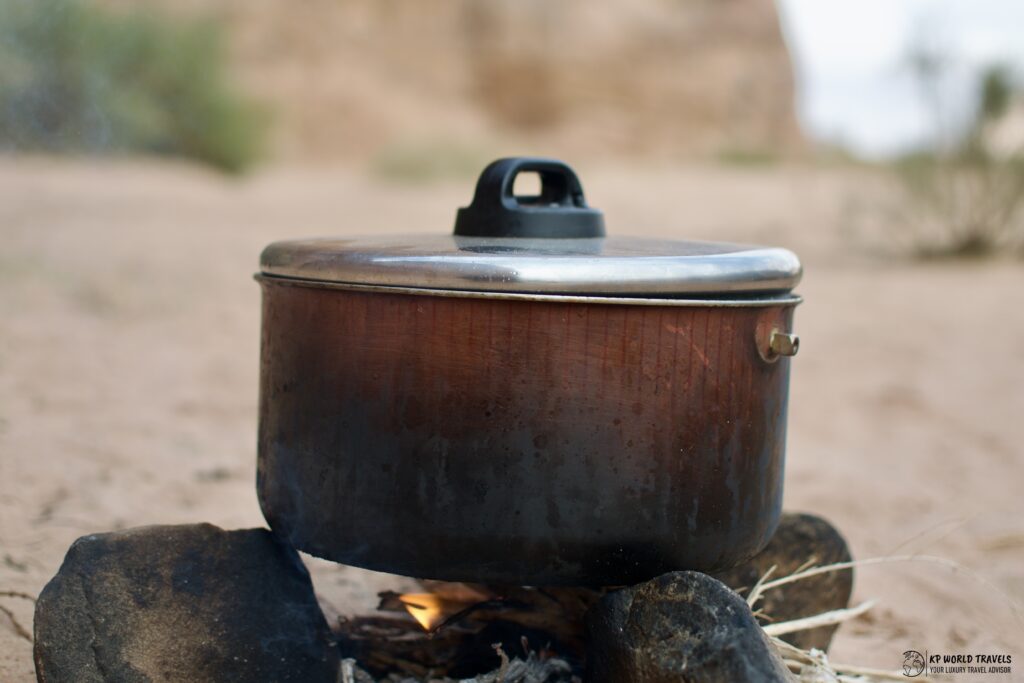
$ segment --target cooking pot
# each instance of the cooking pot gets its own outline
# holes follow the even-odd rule
[[[798,343],[790,331],[801,264],[789,250],[718,243],[606,237],[602,213],[587,206],[577,175],[554,159],[501,159],[483,170],[471,205],[458,211],[454,235],[314,239],[270,244],[260,258],[263,300],[257,493],[271,528],[302,551],[346,564],[423,578],[528,585],[627,585],[677,569],[717,570],[742,562],[768,543],[781,511],[789,365]],[[515,196],[514,179],[525,171],[541,176],[539,196]]]

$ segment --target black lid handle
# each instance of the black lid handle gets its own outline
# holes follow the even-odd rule
[[[563,162],[552,159],[529,157],[513,157],[496,160],[485,168],[478,179],[472,203],[458,210],[454,232],[457,236],[539,238],[592,238],[605,236],[603,213],[587,206],[580,181],[573,170]],[[515,196],[513,192],[514,180],[521,172],[536,172],[541,180],[540,194],[535,196]]]

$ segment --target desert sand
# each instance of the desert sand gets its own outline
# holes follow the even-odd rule
[[[0,159],[0,590],[37,593],[57,570],[68,545],[78,536],[137,525],[207,521],[230,529],[263,524],[254,491],[259,292],[252,278],[262,246],[275,239],[315,235],[450,230],[455,208],[470,200],[472,178],[403,186],[347,167],[272,168],[244,181],[229,180],[183,164]],[[646,167],[577,164],[592,203],[605,210],[610,232],[768,243],[792,248],[806,265],[796,323],[803,344],[793,366],[785,507],[822,514],[843,530],[857,558],[924,553],[953,560],[963,571],[921,561],[866,567],[857,572],[854,600],[877,599],[878,607],[840,629],[831,656],[837,661],[897,670],[904,651],[1011,654],[1020,677],[1024,628],[1009,602],[1024,603],[1024,267],[1020,260],[936,263],[872,256],[850,232],[850,205],[871,197],[877,183],[866,171],[801,167]],[[344,613],[372,609],[377,590],[405,585],[393,577],[311,561],[316,587],[329,609]],[[0,681],[34,681],[31,646],[0,613]],[[27,600],[0,597],[23,626],[31,627],[32,605]]]

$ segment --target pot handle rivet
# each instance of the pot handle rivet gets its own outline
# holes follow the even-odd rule
[[[769,340],[769,347],[773,355],[784,356],[795,356],[799,349],[799,338],[796,334],[785,333],[778,330],[772,330]]]

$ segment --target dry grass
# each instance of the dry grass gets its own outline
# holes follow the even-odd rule
[[[816,649],[804,650],[781,640],[781,635],[824,626],[840,624],[859,617],[875,606],[876,601],[870,600],[851,608],[834,610],[790,621],[773,623],[762,628],[776,648],[786,666],[797,675],[800,683],[858,682],[864,683],[907,680],[902,672],[876,669],[855,665],[831,662],[826,653]],[[1012,611],[1019,627],[1024,631],[1024,612],[1014,599],[982,576],[947,558],[923,555],[899,555],[865,559],[820,566],[804,566],[789,575],[770,581],[776,567],[769,568],[747,595],[747,603],[753,610],[766,591],[821,574],[874,565],[907,562],[923,562],[938,565],[969,577],[998,594]],[[926,677],[916,677],[921,681],[934,680]]]

